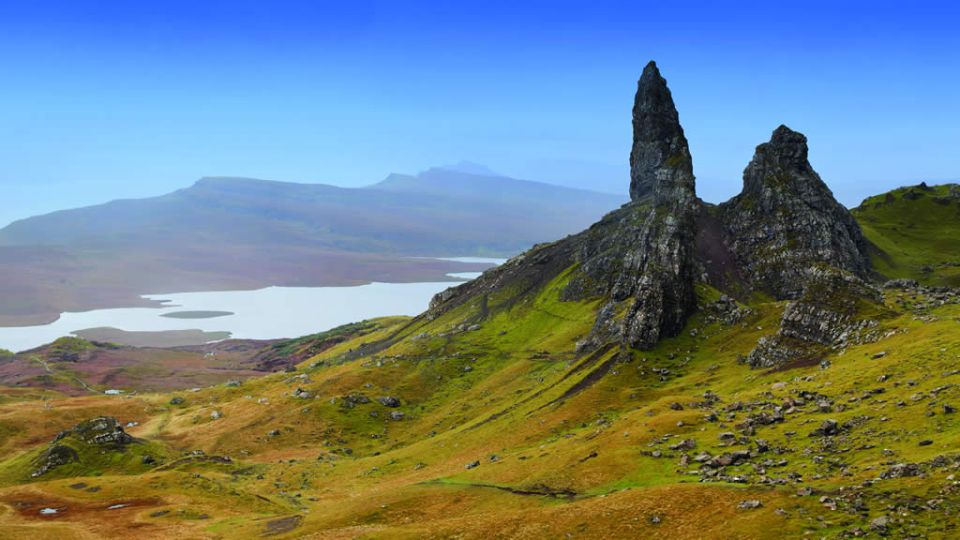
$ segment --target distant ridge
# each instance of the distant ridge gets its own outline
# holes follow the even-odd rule
[[[438,168],[451,171],[484,176],[506,176],[491,169],[485,165],[465,160],[462,160],[456,164],[440,166]]]
[[[143,304],[139,294],[261,287],[271,285],[349,285],[373,281],[402,282],[447,279],[447,271],[478,269],[410,257],[435,256],[504,256],[518,253],[534,244],[575,232],[626,201],[623,197],[498,176],[486,176],[436,167],[414,176],[394,174],[371,186],[354,188],[231,177],[204,177],[189,187],[159,197],[113,201],[99,205],[61,211],[17,221],[0,230],[0,266],[7,278],[0,285],[0,325],[50,322],[62,311]]]

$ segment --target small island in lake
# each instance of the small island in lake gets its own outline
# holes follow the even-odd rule
[[[176,312],[164,313],[159,316],[170,318],[183,319],[205,319],[222,317],[234,315],[235,313],[227,311],[180,311]]]
[[[195,346],[231,338],[231,332],[225,331],[218,331],[208,332],[197,329],[171,330],[165,331],[127,331],[120,329],[108,327],[99,327],[74,331],[73,335],[92,341],[111,343],[134,347],[174,347]]]

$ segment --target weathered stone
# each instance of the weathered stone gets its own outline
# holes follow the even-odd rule
[[[691,450],[696,448],[696,441],[693,439],[685,439],[680,442],[670,446],[669,448],[672,450]]]
[[[921,472],[920,466],[914,463],[897,463],[879,476],[883,479],[888,479],[919,476]]]
[[[655,62],[650,61],[644,69],[639,81],[633,111],[633,145],[630,156],[631,177],[630,188],[631,199],[635,201],[650,197],[659,202],[672,203],[677,195],[693,198],[694,194],[694,178],[692,170],[692,161],[687,143],[671,93]]]
[[[886,532],[890,524],[890,518],[887,516],[880,516],[870,521],[870,528],[878,532]]]
[[[486,302],[506,286],[531,295],[565,271],[575,268],[560,294],[561,301],[597,300],[600,307],[590,332],[576,344],[579,353],[617,346],[622,349],[650,349],[664,338],[678,335],[697,308],[696,285],[702,282],[728,294],[704,309],[709,319],[736,322],[750,312],[739,307],[734,297],[747,297],[751,291],[764,291],[779,299],[794,300],[785,311],[779,332],[762,340],[746,360],[752,367],[775,367],[807,359],[815,366],[829,349],[874,339],[876,322],[859,319],[854,308],[861,297],[871,301],[880,295],[866,283],[870,269],[863,234],[849,211],[839,204],[809,163],[806,137],[781,125],[768,142],[758,146],[753,159],[744,171],[743,193],[718,207],[697,200],[691,155],[670,90],[654,62],[650,62],[639,79],[634,103],[630,190],[631,203],[611,213],[584,232],[533,249],[467,283],[436,295],[424,317],[431,320],[473,299],[479,299],[487,312],[497,309]],[[822,294],[827,290],[844,294]]]
[[[34,477],[41,476],[56,468],[69,463],[77,462],[81,459],[79,453],[64,440],[68,439],[74,441],[73,445],[79,444],[99,447],[101,452],[120,450],[125,446],[134,443],[136,439],[124,432],[122,424],[115,418],[111,417],[98,417],[83,422],[70,429],[58,433],[48,449],[41,453],[36,462],[37,468],[30,474]]]
[[[868,278],[869,262],[866,242],[859,226],[849,211],[836,201],[829,189],[809,163],[807,141],[805,136],[782,125],[773,132],[769,142],[759,145],[752,160],[744,172],[743,192],[720,207],[729,231],[730,247],[737,256],[747,277],[755,288],[774,294],[778,298],[796,298],[802,291],[806,273],[810,268],[823,264],[846,271],[861,278]]]
[[[838,434],[841,432],[841,428],[836,420],[828,419],[822,422],[821,426],[812,432],[811,432],[810,436],[833,436]]]
[[[387,407],[395,408],[396,407],[400,407],[401,403],[399,399],[395,397],[389,396],[378,397],[378,401],[383,405]]]
[[[812,364],[828,350],[871,341],[878,339],[877,321],[860,317],[859,310],[864,303],[873,303],[879,307],[883,300],[878,290],[854,275],[836,269],[819,267],[808,269],[803,275],[803,291],[799,298],[788,304],[781,319],[780,327],[776,335],[761,338],[754,349],[744,360],[753,368],[779,367],[787,364],[800,362]]]
[[[345,395],[341,397],[340,401],[343,408],[351,409],[359,405],[370,403],[370,398],[361,393],[350,393],[352,394]]]

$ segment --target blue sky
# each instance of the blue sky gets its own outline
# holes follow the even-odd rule
[[[960,10],[953,2],[603,2],[473,2],[369,2],[219,1],[4,0],[0,6],[0,187],[4,196],[0,222],[40,212],[120,198],[155,195],[189,185],[201,176],[230,175],[346,185],[367,185],[393,172],[410,172],[467,159],[514,176],[626,192],[632,97],[639,74],[648,59],[656,59],[672,88],[693,153],[699,194],[716,203],[736,193],[754,147],[782,122],[810,137],[812,162],[844,204],[854,205],[867,195],[905,183],[960,178]]]

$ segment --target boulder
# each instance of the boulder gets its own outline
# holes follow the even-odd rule
[[[384,406],[394,408],[401,406],[401,402],[398,398],[389,396],[378,397],[378,401]]]

